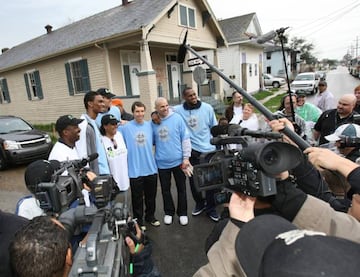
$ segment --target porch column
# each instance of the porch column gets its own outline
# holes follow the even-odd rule
[[[150,119],[150,115],[154,108],[154,103],[157,97],[157,87],[156,74],[152,66],[152,61],[149,48],[148,42],[144,39],[140,44],[140,57],[141,71],[137,74],[139,82],[140,95],[140,99],[146,106],[146,114],[145,118],[148,120]]]
[[[215,89],[216,87],[214,98],[220,100],[222,100],[224,97],[224,92],[223,85],[225,81],[222,81],[222,79],[217,73],[213,72],[212,75],[212,80],[216,81],[215,82]],[[219,60],[219,56],[216,48],[213,50],[214,56],[214,66],[221,70],[219,66],[220,66]]]

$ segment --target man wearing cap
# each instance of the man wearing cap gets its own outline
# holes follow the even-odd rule
[[[337,108],[328,110],[322,113],[315,125],[313,135],[314,133],[314,139],[317,140],[319,139],[319,145],[324,144],[329,142],[324,137],[333,133],[340,125],[348,123],[352,123],[354,119],[354,114],[358,114],[354,110],[355,105],[356,101],[356,97],[352,94],[345,94],[341,96],[338,102]]]
[[[63,115],[58,118],[55,125],[55,128],[59,135],[59,139],[58,140],[53,147],[49,155],[49,160],[56,160],[60,161],[75,160],[80,158],[75,147],[75,142],[79,140],[80,136],[80,129],[78,125],[84,120],[82,119],[78,119],[70,115]]]
[[[360,126],[356,124],[344,124],[336,129],[334,133],[325,137],[325,139],[331,142],[335,142],[335,145],[338,149],[340,154],[344,155],[348,159],[354,162],[360,157]]]
[[[336,107],[334,95],[329,91],[327,89],[327,82],[325,81],[320,81],[318,87],[319,92],[315,95],[313,102],[318,108],[320,108],[323,112],[330,109],[334,109]]]
[[[119,109],[112,105],[112,98],[117,95],[114,94],[109,90],[105,88],[100,88],[96,91],[99,92],[103,97],[103,99],[105,107],[104,111],[98,114],[96,119],[96,123],[100,128],[101,124],[101,117],[107,114],[111,114],[115,116],[118,121],[122,120],[121,119],[121,117]]]
[[[115,98],[116,99],[112,99],[112,105],[117,107],[120,111],[121,117],[121,124],[123,124],[133,119],[134,119],[133,115],[125,111],[124,107],[123,106],[123,101],[121,99]]]

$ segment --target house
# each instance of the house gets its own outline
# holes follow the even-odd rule
[[[228,43],[228,47],[220,47],[218,50],[219,61],[220,67],[226,76],[249,93],[257,91],[263,86],[262,74],[263,70],[263,52],[264,46],[257,43],[254,39],[262,34],[261,28],[256,13],[251,13],[246,15],[220,20],[219,23]],[[223,84],[225,96],[230,97],[233,91],[233,89],[228,84]]]
[[[185,86],[196,86],[191,69],[186,62],[182,66],[176,62],[178,49],[186,30],[188,30],[188,42],[196,51],[207,50],[213,52],[226,41],[224,36],[206,0],[153,0],[149,1],[135,0],[121,0],[123,4],[55,30],[49,25],[45,26],[47,33],[2,52],[0,56],[0,114],[14,114],[22,117],[33,123],[53,123],[60,115],[71,114],[78,116],[84,112],[83,97],[86,91],[106,87],[123,99],[126,109],[129,110],[132,103],[138,99],[148,107],[149,115],[157,96],[164,96],[171,101],[180,102],[180,90]],[[213,74],[214,85],[220,90],[219,77]]]
[[[283,55],[281,46],[273,45],[269,45],[264,50],[264,73],[272,74],[273,76],[285,78],[287,77],[286,74]],[[300,51],[292,49],[288,47],[284,47],[285,58],[287,67],[288,76],[290,80],[294,79],[300,71]]]

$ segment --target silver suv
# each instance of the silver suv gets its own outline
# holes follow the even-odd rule
[[[317,93],[319,80],[320,80],[319,75],[313,72],[304,72],[306,73],[302,73],[298,74],[290,86],[291,91],[296,93],[296,92],[300,90],[305,92],[309,94],[313,94]]]

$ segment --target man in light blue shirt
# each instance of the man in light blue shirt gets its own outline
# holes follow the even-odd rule
[[[192,88],[185,88],[182,93],[182,96],[185,101],[182,105],[175,106],[175,111],[180,114],[189,129],[192,149],[190,160],[191,165],[195,165],[200,164],[200,155],[209,152],[213,151],[217,148],[210,143],[211,136],[210,129],[218,123],[212,106],[204,102],[201,102]],[[194,210],[192,211],[192,215],[196,216],[206,210],[207,215],[214,221],[218,221],[219,217],[215,209],[214,192],[213,190],[206,191],[206,202],[202,195],[195,187],[193,177],[190,177],[189,179],[193,197],[196,203]]]
[[[179,114],[172,112],[169,108],[168,102],[164,97],[159,97],[155,102],[155,108],[160,118],[160,122],[152,123],[155,145],[155,158],[159,172],[159,176],[162,192],[165,216],[164,217],[164,223],[168,225],[172,223],[175,212],[175,208],[171,192],[171,175],[175,176],[174,177],[178,195],[177,208],[176,212],[179,217],[180,224],[184,226],[188,224],[187,209],[186,186],[186,177],[182,169],[190,166],[189,159],[191,155],[191,144],[189,132],[185,123]]]
[[[118,107],[112,105],[112,98],[117,95],[114,94],[109,90],[105,88],[100,88],[96,91],[99,92],[103,97],[105,107],[104,111],[98,114],[96,118],[96,123],[99,128],[100,128],[101,124],[101,120],[104,115],[110,114],[114,115],[116,119],[120,122],[121,120],[121,116],[120,111]]]
[[[128,170],[130,182],[133,212],[133,217],[136,218],[140,226],[145,229],[143,222],[144,208],[144,199],[145,201],[145,221],[156,227],[160,226],[160,222],[155,217],[157,182],[157,169],[152,150],[153,146],[153,136],[151,122],[144,120],[145,110],[145,105],[141,102],[137,101],[132,104],[131,109],[135,118],[119,128],[119,129],[122,134],[128,150]]]

